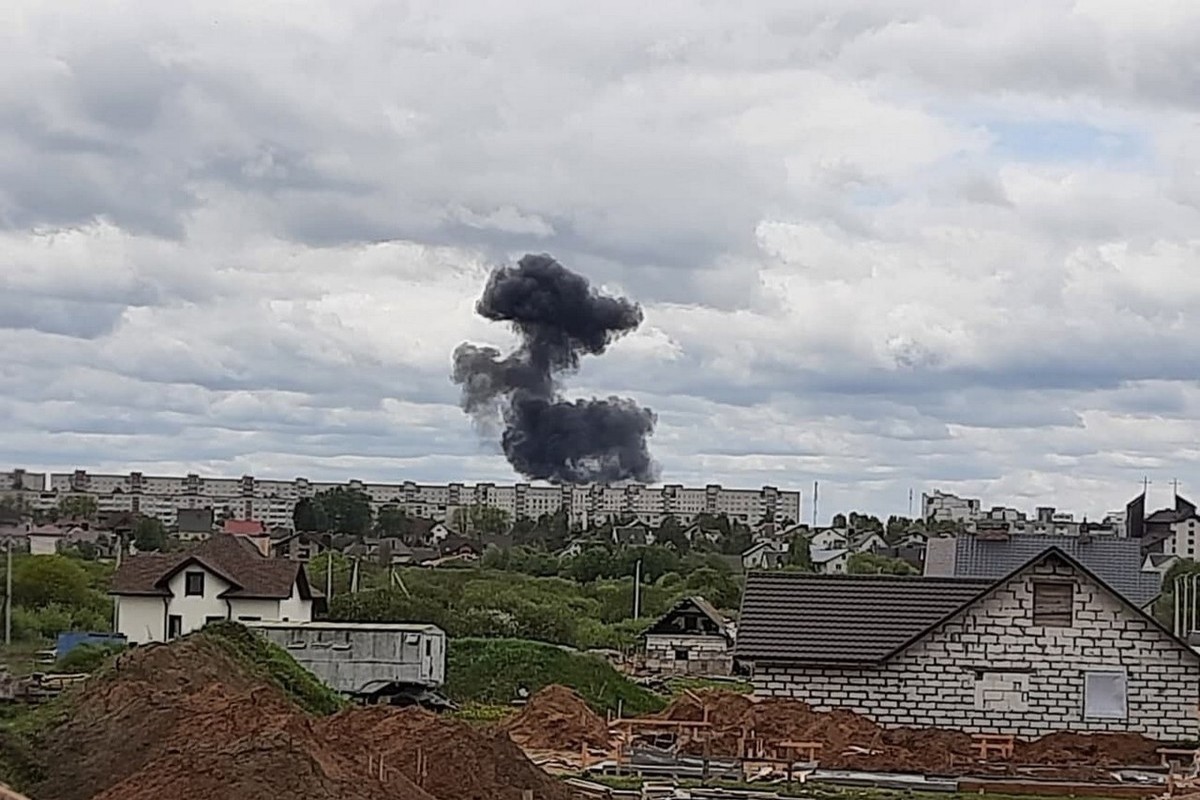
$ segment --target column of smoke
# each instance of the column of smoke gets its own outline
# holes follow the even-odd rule
[[[601,295],[581,276],[568,270],[548,255],[525,255],[515,267],[496,268],[491,275],[475,310],[484,318],[510,323],[522,340],[515,351],[505,356],[496,348],[463,343],[453,353],[453,381],[462,386],[462,407],[486,429],[498,421],[503,425],[501,444],[509,463],[525,477],[563,483],[606,482],[627,479],[650,482],[658,476],[646,444],[656,421],[654,413],[630,400],[615,397],[568,401],[561,396],[559,378],[578,369],[582,354],[601,355],[613,340],[637,328],[643,319],[640,307],[627,299]]]

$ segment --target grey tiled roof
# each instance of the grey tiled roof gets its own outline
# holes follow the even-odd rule
[[[763,661],[801,661],[854,664],[879,662],[984,592],[992,584],[990,580],[878,575],[817,575],[794,572],[753,572],[747,577],[734,654],[740,658]]]
[[[1144,607],[1161,592],[1161,576],[1158,572],[1142,572],[1143,559],[1140,540],[1108,537],[1080,541],[1079,537],[1066,537],[1016,534],[1002,540],[990,540],[968,535],[957,537],[954,574],[960,577],[1001,578],[1047,550],[1056,548],[1068,554],[1094,573],[1114,590],[1139,607]]]

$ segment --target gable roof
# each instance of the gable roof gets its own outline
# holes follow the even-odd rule
[[[789,661],[794,660],[846,663],[876,663],[979,595],[994,583],[980,579],[916,577],[885,575],[825,575],[794,572],[755,572],[748,574],[742,604],[735,653],[739,658]]]
[[[110,592],[117,595],[170,596],[168,582],[175,574],[191,565],[199,565],[232,585],[221,597],[269,599],[285,599],[291,595],[293,586],[298,586],[302,598],[311,599],[315,594],[309,586],[303,565],[293,560],[265,558],[253,543],[240,535],[217,535],[194,548],[180,553],[155,553],[141,554],[127,558],[114,575]]]
[[[665,624],[680,613],[692,608],[696,609],[716,627],[717,631],[714,635],[718,635],[729,638],[729,622],[704,598],[700,596],[690,596],[681,599],[665,614],[658,619],[643,635],[666,634],[677,633]]]
[[[849,551],[843,548],[833,548],[831,549],[814,549],[810,550],[810,561],[814,564],[822,564],[848,555]]]
[[[998,579],[883,576],[828,576],[797,573],[752,573],[746,584],[735,652],[735,657],[768,661],[862,665],[882,663],[919,641],[927,634],[1035,564],[1050,559],[1060,559],[1195,657],[1195,651],[1144,609],[1110,586],[1086,565],[1059,548],[1051,547]]]
[[[1156,572],[1142,571],[1143,559],[1140,540],[1135,539],[1107,537],[1085,540],[1072,536],[1048,536],[1032,534],[1017,534],[1004,539],[993,540],[961,535],[956,541],[954,574],[961,577],[1000,578],[1052,548],[1070,555],[1100,577],[1106,585],[1142,608],[1160,594],[1162,576]]]

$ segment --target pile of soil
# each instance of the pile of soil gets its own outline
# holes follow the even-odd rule
[[[1024,763],[1060,765],[1087,765],[1109,767],[1117,767],[1131,765],[1149,765],[1158,763],[1157,742],[1135,734],[1123,733],[1087,733],[1057,732],[1030,742],[1018,742],[1015,746],[1015,758]]]
[[[818,758],[826,768],[916,772],[936,774],[966,774],[980,771],[972,762],[976,756],[970,735],[960,731],[934,728],[884,729],[863,715],[844,709],[818,712],[802,701],[784,698],[755,699],[727,692],[709,690],[676,699],[660,716],[667,719],[694,721],[708,720],[713,726],[708,742],[689,742],[685,748],[689,753],[717,756],[736,756],[744,735],[759,739],[769,746],[785,741],[810,741],[824,743]],[[1052,734],[1030,742],[1018,741],[1008,768],[1046,766],[1045,777],[1084,780],[1111,780],[1108,769],[1123,766],[1141,766],[1157,763],[1156,742],[1134,734],[1082,734],[1065,732]]]
[[[534,750],[544,749],[579,750],[584,747],[603,748],[609,746],[610,736],[605,719],[596,714],[578,693],[562,685],[549,685],[535,693],[521,711],[501,726],[514,742],[524,748]]]
[[[334,716],[325,723],[324,730],[330,744],[341,750],[356,748],[383,760],[386,772],[400,771],[406,778],[441,800],[521,800],[524,790],[531,790],[538,800],[570,800],[571,795],[566,786],[533,765],[503,730],[479,730],[461,721],[439,716],[418,708],[396,709],[376,706],[351,709]],[[418,773],[419,761],[424,761],[424,775]]]
[[[464,800],[520,800],[522,789],[533,789],[537,798],[568,800],[562,785],[536,768],[503,732],[480,732],[463,723],[436,717],[420,710],[383,707],[349,710],[328,718],[307,715],[274,686],[262,681],[221,645],[200,633],[167,645],[141,647],[119,656],[114,669],[87,682],[64,699],[69,709],[37,742],[45,776],[30,792],[40,800],[186,800],[205,796],[230,800]],[[414,782],[418,749],[428,765],[422,788]],[[377,765],[382,754],[385,766],[382,775]]]

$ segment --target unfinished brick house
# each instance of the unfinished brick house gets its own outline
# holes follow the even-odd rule
[[[645,644],[645,668],[654,674],[730,675],[732,671],[732,627],[708,601],[701,597],[688,597],[683,599],[646,631],[643,636]]]
[[[734,656],[752,668],[756,695],[796,697],[822,709],[844,707],[866,715],[885,726],[936,726],[985,733],[1033,737],[1059,730],[1136,732],[1167,742],[1199,737],[1197,711],[1200,698],[1200,655],[1063,550],[1050,547],[1000,579],[939,577],[837,576],[779,572],[752,573],[747,579]]]

